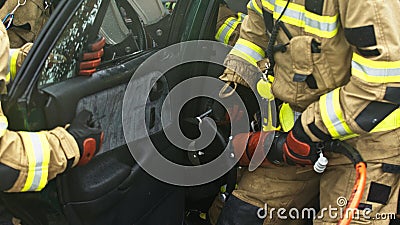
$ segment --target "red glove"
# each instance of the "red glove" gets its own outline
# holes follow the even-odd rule
[[[260,132],[243,133],[236,135],[232,140],[232,145],[235,155],[235,156],[239,158],[239,162],[238,162],[240,166],[249,166],[250,163],[254,156],[254,154],[259,154],[255,157],[261,157],[260,154],[264,152],[264,147],[266,138],[274,132],[268,132],[266,133],[258,131]],[[266,159],[265,158],[260,166],[264,167],[268,166],[273,164]]]
[[[73,120],[70,126],[67,130],[75,139],[79,147],[81,157],[78,165],[83,165],[88,163],[94,156],[99,150],[104,139],[104,134],[100,127],[97,121],[93,119],[92,113],[86,110],[82,110]]]
[[[87,76],[91,76],[92,74],[96,72],[96,68],[101,64],[101,57],[103,56],[104,52],[104,47],[106,42],[104,37],[100,36],[98,36],[97,40],[93,43],[88,45],[87,50],[83,55],[82,60],[80,64],[79,75]]]
[[[296,122],[294,128],[289,132],[283,145],[283,156],[285,162],[291,165],[297,164],[298,165],[312,165],[318,160],[319,156],[319,151],[318,147],[319,145],[323,146],[321,141],[321,143],[312,142],[311,140],[305,132],[301,123],[301,117]]]

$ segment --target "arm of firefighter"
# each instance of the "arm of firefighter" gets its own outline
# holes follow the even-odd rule
[[[7,73],[8,75],[9,68],[8,63],[9,65],[9,41],[6,30],[3,24],[1,22],[0,24],[0,92],[1,94],[6,93],[6,84],[5,82],[6,78]],[[5,80],[2,83],[1,80]]]
[[[265,52],[263,47],[267,46],[268,40],[266,32],[266,28],[263,16],[263,9],[261,0],[250,0],[247,6],[248,10],[247,16],[244,19],[240,29],[240,37],[227,57],[225,61],[225,65],[227,69],[220,79],[224,81],[238,83],[245,86],[252,86],[259,80],[260,71],[257,66],[257,62],[265,58]]]
[[[352,58],[351,79],[345,86],[336,89],[322,96],[319,101],[311,105],[303,114],[302,121],[305,130],[315,142],[323,139],[324,134],[328,134],[331,138],[343,140],[360,135],[376,132],[389,131],[400,127],[400,53],[398,47],[400,43],[399,34],[400,21],[397,16],[399,1],[355,1],[339,0],[340,15],[342,15],[341,21],[347,41],[351,44],[354,50]]]
[[[1,191],[14,192],[41,191],[46,186],[47,182],[66,170],[70,166],[74,166],[78,163],[80,155],[78,146],[74,138],[63,128],[59,127],[49,131],[35,132],[15,132],[7,129],[8,125],[7,119],[0,108],[0,177],[8,177],[7,181],[0,184]]]
[[[240,29],[242,23],[246,15],[246,14],[240,12],[236,13],[229,8],[228,8],[226,4],[220,4],[218,15],[215,39],[221,42],[232,46],[235,44],[239,37]]]
[[[17,73],[21,67],[25,59],[29,52],[32,47],[33,43],[27,43],[18,49],[10,49],[9,60],[9,73],[7,74],[6,81],[8,83],[12,82],[14,80]]]

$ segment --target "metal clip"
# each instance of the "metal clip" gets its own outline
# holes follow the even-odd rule
[[[14,9],[3,18],[2,23],[5,25],[6,29],[9,29],[11,26],[14,19],[14,15],[16,10],[21,6],[22,6],[26,4],[26,0],[18,0],[18,2]]]
[[[45,6],[44,10],[45,9],[46,10],[50,7],[51,3],[49,3],[49,2],[45,0],[44,2]]]
[[[267,63],[266,61],[265,66],[266,68],[264,72],[263,71],[263,75],[262,78],[266,81],[268,81],[268,74],[270,67],[270,63]]]

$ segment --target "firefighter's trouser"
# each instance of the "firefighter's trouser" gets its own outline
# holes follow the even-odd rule
[[[341,215],[345,216],[345,212],[341,213],[344,209],[349,198],[355,181],[355,170],[352,164],[329,166],[322,176],[314,172],[311,167],[275,167],[259,168],[253,172],[245,172],[237,188],[232,195],[236,198],[231,198],[226,202],[217,225],[250,225],[265,224],[306,224],[308,218],[314,218],[314,225],[331,225],[336,224]],[[394,170],[390,172],[384,172],[390,168],[395,168],[379,162],[369,162],[367,166],[367,185],[359,209],[359,217],[354,219],[352,224],[376,224],[382,225],[389,224],[397,212],[400,186],[400,174],[396,174]],[[350,162],[343,156],[334,155],[339,158],[343,157],[343,162]],[[255,223],[260,217],[264,222]],[[319,207],[316,203],[319,195],[320,202]]]

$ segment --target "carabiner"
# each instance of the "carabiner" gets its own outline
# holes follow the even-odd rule
[[[12,26],[12,23],[14,19],[14,15],[16,10],[21,6],[25,5],[27,0],[18,0],[18,2],[14,9],[3,18],[2,22],[5,26],[7,30]]]
[[[14,14],[12,14],[8,13],[4,18],[2,21],[2,22],[4,25],[7,31],[11,26],[14,18]]]

